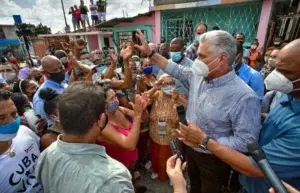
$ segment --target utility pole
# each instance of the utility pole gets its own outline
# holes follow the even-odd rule
[[[65,12],[63,1],[64,0],[61,0],[61,3],[64,17],[65,23],[65,27],[66,25],[65,29],[66,33],[69,33],[70,31],[70,27],[67,23]]]

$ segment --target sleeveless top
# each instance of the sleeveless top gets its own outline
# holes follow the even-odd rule
[[[138,160],[138,152],[137,148],[133,150],[126,150],[120,147],[118,147],[112,144],[110,144],[106,142],[100,142],[99,145],[105,146],[107,154],[111,157],[122,163],[126,166],[128,167]],[[119,126],[109,123],[110,124],[120,133],[126,136],[130,133],[132,126],[132,122],[129,121],[130,125],[129,128],[123,128]]]

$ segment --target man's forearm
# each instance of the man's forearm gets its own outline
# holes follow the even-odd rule
[[[157,64],[160,69],[164,70],[168,63],[168,60],[159,54],[156,53],[150,58],[153,63]]]
[[[249,157],[231,148],[225,146],[219,143],[212,139],[210,139],[207,146],[207,149],[217,157],[241,173],[242,173],[250,177],[262,177],[264,176],[262,172],[253,165],[249,159]]]

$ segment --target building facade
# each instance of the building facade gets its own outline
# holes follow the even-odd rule
[[[8,48],[15,49],[19,49],[20,43],[19,39],[16,33],[17,27],[13,25],[1,25],[0,23],[0,51],[4,51]]]
[[[160,23],[161,25],[160,35],[166,38],[167,42],[170,42],[173,37],[182,37],[185,41],[188,44],[194,41],[194,28],[199,23],[204,23],[208,25],[208,30],[212,30],[213,27],[217,26],[221,29],[229,32],[234,35],[239,32],[243,32],[246,37],[245,45],[249,46],[253,38],[256,38],[263,4],[263,1],[255,0],[207,0],[198,1],[192,0],[176,0],[177,3],[172,3],[175,1],[165,0],[154,0],[154,5],[150,10],[160,11],[161,19]]]

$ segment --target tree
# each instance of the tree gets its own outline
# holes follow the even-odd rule
[[[32,31],[33,31],[33,35],[36,36],[40,35],[41,34],[51,34],[51,28],[46,26],[47,25],[44,25],[42,23],[38,24],[38,25],[34,27]]]

